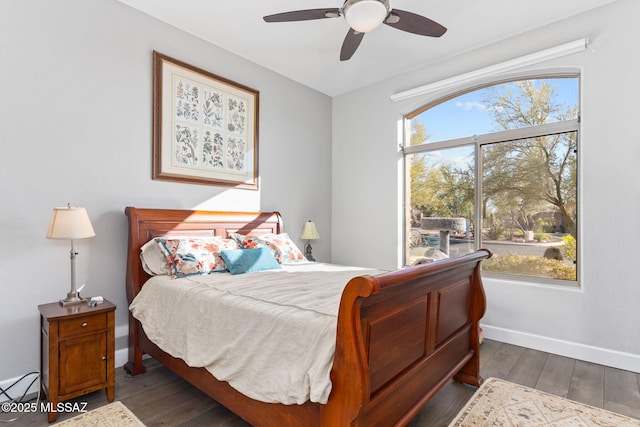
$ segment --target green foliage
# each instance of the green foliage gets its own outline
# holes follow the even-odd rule
[[[570,260],[575,263],[576,259],[577,251],[576,239],[571,235],[566,235],[568,236],[563,237],[564,245],[563,250],[565,258]]]
[[[423,154],[417,154],[408,157],[410,164],[409,174],[410,190],[410,205],[412,210],[420,211],[424,216],[459,217],[472,217],[474,208],[474,179],[473,170],[453,164],[434,162]],[[410,146],[419,145],[428,140],[428,134],[422,122],[414,118],[411,122],[411,131]]]
[[[553,232],[553,231],[555,224],[548,221],[542,220],[540,220],[536,222],[535,232],[540,233],[548,233]]]
[[[501,237],[502,237],[505,231],[505,227],[499,222],[497,221],[493,221],[490,226],[487,232],[488,239],[491,240],[497,240]]]
[[[567,265],[564,262],[535,256],[526,256],[511,254],[496,256],[483,261],[483,270],[489,272],[493,272],[531,276],[551,278],[555,279],[576,281],[576,271],[575,267]]]
[[[537,232],[535,233],[534,234],[534,240],[538,242],[542,242],[550,240],[550,238],[549,234],[542,232]]]
[[[482,150],[484,175],[483,187],[485,197],[484,204],[490,203],[504,213],[508,212],[513,215],[513,220],[524,230],[530,230],[532,216],[551,205],[562,216],[564,227],[575,236],[576,210],[576,160],[577,136],[575,132],[563,133],[519,140],[487,146]],[[559,103],[557,97],[557,88],[548,84],[543,79],[539,85],[533,80],[522,80],[494,86],[489,89],[484,103],[489,106],[498,128],[506,130],[541,125],[557,120],[566,120],[577,116],[577,105],[566,106]]]
[[[425,128],[424,123],[417,119],[411,120],[410,126],[411,124],[410,145],[413,146],[418,145],[423,143],[429,139],[429,135]]]

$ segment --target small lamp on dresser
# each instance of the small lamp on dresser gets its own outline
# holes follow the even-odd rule
[[[311,240],[315,240],[320,238],[319,234],[316,227],[315,223],[310,220],[305,223],[305,225],[301,237],[302,240],[307,240],[307,242],[304,246],[304,254],[308,261],[315,261],[315,259],[312,255],[312,248],[310,242]]]
[[[71,244],[70,256],[71,264],[71,288],[64,300],[60,300],[60,304],[64,306],[86,302],[86,299],[80,297],[79,292],[76,287],[76,271],[75,260],[78,253],[75,251],[73,241],[77,239],[89,238],[95,236],[95,233],[85,208],[81,207],[73,207],[69,203],[67,207],[54,207],[46,236],[49,239],[61,239],[70,240]]]

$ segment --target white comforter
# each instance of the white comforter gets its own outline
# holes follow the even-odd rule
[[[331,390],[330,374],[335,349],[337,317],[342,290],[350,278],[365,274],[378,274],[382,271],[317,263],[283,266],[283,269],[238,275],[220,273],[177,279],[159,275],[149,280],[129,307],[133,316],[140,321],[148,337],[165,352],[182,359],[191,367],[204,367],[218,379],[227,382],[238,391],[256,400],[288,404],[301,404],[307,401],[326,403]]]

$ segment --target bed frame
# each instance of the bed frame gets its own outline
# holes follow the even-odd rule
[[[338,318],[335,359],[331,373],[332,390],[327,404],[308,402],[302,405],[288,405],[259,402],[243,395],[224,382],[219,381],[203,368],[194,368],[162,351],[147,338],[138,321],[129,315],[129,360],[124,369],[132,375],[144,373],[143,354],[148,354],[251,424],[258,426],[404,426],[451,378],[478,387],[482,382],[479,372],[479,322],[485,311],[485,297],[481,281],[480,262],[492,254],[485,249],[463,256],[407,268],[375,277],[367,276],[355,277],[346,284],[341,300]],[[129,221],[129,232],[126,286],[128,302],[132,301],[149,277],[143,270],[139,256],[141,246],[153,237],[169,235],[226,236],[235,232],[248,235],[283,232],[282,217],[277,213],[243,213],[127,208],[125,212]]]

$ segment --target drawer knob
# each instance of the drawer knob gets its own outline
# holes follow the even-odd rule
[[[87,327],[88,323],[87,322],[83,322],[81,326],[84,328]]]
[[[103,361],[107,359],[106,355],[105,357],[104,355],[102,358]]]

